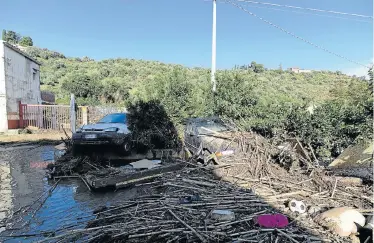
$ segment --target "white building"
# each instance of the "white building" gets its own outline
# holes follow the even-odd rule
[[[19,103],[28,104],[42,104],[40,88],[40,63],[17,48],[10,44],[0,40],[0,132],[5,132],[9,129],[14,129],[19,128]]]
[[[311,73],[312,71],[313,70],[301,69],[297,67],[293,67],[288,69],[291,70],[289,71],[296,73]]]

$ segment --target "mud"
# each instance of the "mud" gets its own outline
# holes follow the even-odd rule
[[[32,242],[41,238],[38,237],[16,237],[16,235],[26,235],[39,234],[43,232],[55,231],[67,227],[71,228],[84,227],[83,223],[93,218],[92,213],[98,205],[105,205],[109,206],[125,198],[131,199],[135,197],[140,193],[137,188],[122,190],[115,192],[98,193],[92,194],[81,180],[61,180],[51,194],[46,193],[52,186],[56,182],[46,180],[46,165],[54,162],[54,146],[47,146],[26,146],[0,147],[0,242]]]

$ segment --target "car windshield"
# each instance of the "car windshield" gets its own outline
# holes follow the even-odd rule
[[[223,124],[215,121],[202,121],[204,122],[199,122],[197,125],[197,129],[199,134],[210,134],[216,132],[220,132],[227,131],[230,129]]]
[[[126,123],[126,114],[122,114],[122,113],[120,114],[111,114],[104,117],[100,120],[99,119],[98,123]]]

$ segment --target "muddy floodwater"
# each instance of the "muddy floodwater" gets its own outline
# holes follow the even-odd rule
[[[118,204],[119,200],[134,198],[138,194],[140,189],[134,188],[112,192],[92,193],[80,179],[69,179],[61,180],[55,187],[51,193],[49,193],[57,181],[46,179],[46,165],[54,162],[55,154],[54,146],[23,145],[25,146],[12,146],[0,147],[0,242],[32,242],[43,239],[41,235],[50,236],[63,229],[73,229],[78,227],[82,227],[82,222],[85,222],[93,218],[93,211],[98,207],[102,205],[108,206]]]

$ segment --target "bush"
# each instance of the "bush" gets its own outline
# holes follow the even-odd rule
[[[373,110],[372,105],[372,79],[368,82],[347,76],[338,72],[326,72],[296,73],[278,70],[267,70],[263,65],[253,62],[249,65],[237,66],[232,70],[218,71],[216,75],[217,81],[217,94],[212,95],[210,79],[210,70],[203,68],[188,68],[180,65],[166,64],[159,62],[118,58],[98,61],[86,57],[80,58],[67,58],[60,53],[34,47],[27,47],[28,53],[42,62],[41,71],[42,89],[54,92],[58,102],[67,103],[71,93],[75,93],[78,104],[103,104],[108,103],[116,105],[141,106],[150,102],[158,102],[172,123],[180,124],[185,118],[207,116],[215,114],[234,121],[247,130],[252,130],[270,138],[285,133],[296,134],[306,145],[310,143],[317,152],[318,157],[334,156],[351,143],[371,136]],[[313,114],[309,114],[306,109],[312,104],[317,106]]]
[[[289,134],[293,134],[300,138],[305,145],[310,144],[316,152],[317,157],[337,157],[345,148],[361,139],[372,139],[372,114],[363,106],[355,106],[347,105],[339,101],[330,101],[317,107],[312,114],[305,110],[295,109],[288,115],[287,119],[286,130]]]
[[[128,120],[129,128],[132,132],[133,140],[137,142],[135,143],[142,148],[144,147],[148,149],[156,148],[179,148],[181,145],[176,128],[162,105],[157,101],[150,101],[146,102],[140,101],[133,104],[128,107]]]

